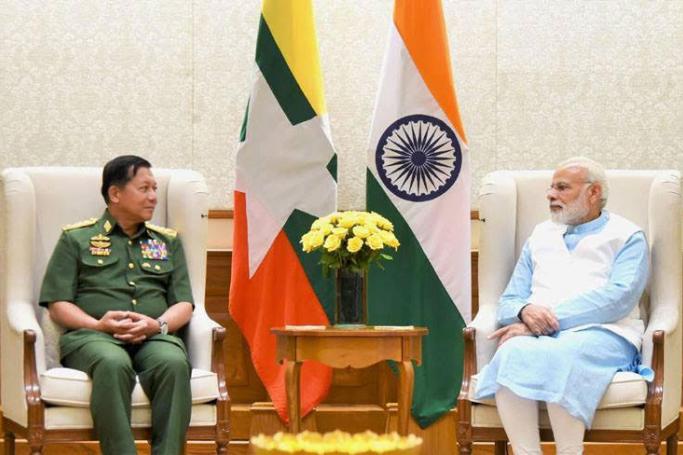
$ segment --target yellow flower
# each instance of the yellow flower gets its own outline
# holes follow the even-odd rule
[[[341,239],[339,236],[335,235],[329,235],[326,239],[324,243],[324,247],[327,251],[331,252],[336,250],[340,247],[341,243]]]
[[[358,218],[355,212],[344,212],[346,213],[342,213],[342,215],[339,220],[338,225],[340,227],[346,228],[350,228],[355,225],[358,221]]]
[[[311,232],[310,243],[311,247],[314,249],[322,245],[324,241],[325,237],[324,234],[320,231],[313,231]]]
[[[395,249],[397,249],[400,244],[398,240],[392,232],[384,231],[380,231],[379,233],[383,241],[386,245]]]
[[[348,232],[348,230],[347,228],[337,227],[332,229],[332,233],[342,238],[342,239],[345,238]]]
[[[378,250],[383,248],[384,244],[382,240],[382,237],[378,234],[371,234],[367,239],[367,243],[369,247],[373,250]]]
[[[325,235],[327,235],[331,233],[333,229],[333,228],[332,224],[328,223],[324,223],[320,225],[319,230]]]
[[[394,227],[392,223],[389,220],[375,212],[371,212],[370,215],[370,219],[371,219],[381,228],[386,230],[393,231]]]
[[[325,221],[321,218],[319,218],[314,221],[311,226],[311,230],[316,230],[320,229],[321,225],[325,223]]]
[[[360,226],[357,226],[353,227],[352,231],[355,236],[358,237],[362,239],[366,238],[370,235],[370,231],[367,227],[358,225]]]
[[[385,220],[378,224],[381,228],[389,231],[393,231],[394,230],[394,226],[393,225],[390,221],[385,219]]]
[[[312,251],[311,240],[313,233],[309,231],[301,237],[300,243],[302,244],[302,249],[303,251],[308,253],[308,252]]]
[[[349,239],[347,245],[347,250],[352,253],[354,253],[358,251],[362,248],[363,244],[363,240],[362,239],[357,237],[352,237],[354,238]]]

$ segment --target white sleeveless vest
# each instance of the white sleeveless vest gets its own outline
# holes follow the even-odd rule
[[[534,269],[533,273],[530,296],[527,302],[552,308],[562,301],[569,299],[589,290],[602,286],[607,283],[616,256],[628,239],[635,233],[641,231],[639,227],[622,217],[610,213],[609,218],[602,230],[596,233],[592,233],[581,239],[572,252],[568,251],[563,238],[568,226],[547,221],[536,226],[529,239],[529,246]],[[613,332],[623,337],[639,349],[644,331],[644,324],[640,317],[639,305],[636,305],[629,316],[616,322],[607,324],[587,324],[568,329],[574,331],[597,326]]]

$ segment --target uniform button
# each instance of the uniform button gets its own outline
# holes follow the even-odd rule
[[[152,266],[148,263],[146,262],[141,265],[145,268],[148,268]]]
[[[132,245],[133,242],[130,240],[128,241],[128,245]]]
[[[160,267],[159,265],[155,265],[154,268],[154,269],[158,271],[159,269],[160,271]]]
[[[98,258],[97,263],[101,265],[101,263],[102,265],[104,261],[101,259],[99,259]]]
[[[128,268],[130,269],[134,269],[134,267],[135,267],[133,263],[132,262],[128,264]]]
[[[134,281],[130,281],[129,284],[131,286],[135,286],[135,282]]]
[[[136,299],[132,299],[131,303],[134,305],[138,304],[137,303],[137,300]]]

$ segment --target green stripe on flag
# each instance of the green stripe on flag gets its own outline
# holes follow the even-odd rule
[[[316,218],[313,216],[299,210],[294,210],[288,219],[284,227],[284,231],[287,236],[290,243],[295,250],[312,287],[327,315],[330,323],[334,323],[335,287],[335,281],[332,276],[325,278],[322,272],[322,268],[319,263],[320,259],[320,252],[308,253],[303,252],[300,242],[301,236],[309,231],[311,225]]]
[[[337,181],[337,154],[335,153],[328,163],[326,167],[328,171],[332,176],[336,183]]]
[[[397,252],[391,251],[393,261],[384,262],[385,271],[371,267],[368,280],[368,309],[369,323],[377,325],[407,325],[426,326],[430,334],[423,339],[422,366],[415,367],[415,383],[412,414],[422,428],[426,428],[455,405],[462,378],[463,348],[462,330],[465,326],[465,322],[455,306],[409,226],[368,169],[367,176],[367,207],[389,219],[394,225],[395,233],[401,244]]]
[[[256,62],[274,95],[290,122],[294,125],[313,118],[316,114],[297,82],[278,47],[263,16],[261,16],[256,48]]]
[[[240,138],[239,142],[244,142],[246,138],[247,129],[248,117],[250,101],[249,99],[247,105],[243,119],[242,125],[240,131]]]

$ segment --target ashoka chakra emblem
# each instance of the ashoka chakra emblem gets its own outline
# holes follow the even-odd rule
[[[376,150],[376,166],[380,177],[387,188],[398,197],[413,201],[426,201],[438,197],[450,188],[458,178],[462,164],[462,154],[458,140],[452,129],[440,119],[426,115],[410,115],[397,120],[388,127],[380,138]]]

